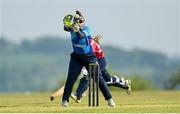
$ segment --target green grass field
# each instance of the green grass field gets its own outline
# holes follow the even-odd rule
[[[87,105],[87,100],[88,100],[87,96],[83,98],[82,103],[78,104],[72,100],[70,98],[70,104],[69,102],[70,107],[66,108],[62,108],[60,105],[60,98],[59,98],[52,102],[49,99],[50,93],[36,93],[28,95],[24,94],[0,94],[0,112],[70,112],[68,113],[79,112],[81,113],[86,112],[98,112],[96,113],[111,112],[113,113],[118,112],[126,112],[124,113],[133,112],[155,112],[159,113],[164,112],[180,112],[180,91],[135,91],[130,95],[126,95],[125,91],[112,91],[112,94],[117,106],[115,107],[111,107],[107,106],[107,104],[101,94],[100,95],[100,106],[97,108],[89,108]]]

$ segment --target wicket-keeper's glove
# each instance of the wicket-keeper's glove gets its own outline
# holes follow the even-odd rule
[[[63,20],[63,23],[66,28],[71,28],[72,25],[73,15],[66,15]]]

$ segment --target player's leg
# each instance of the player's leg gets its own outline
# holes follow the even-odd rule
[[[113,100],[109,89],[107,85],[102,76],[101,72],[101,68],[100,67],[98,71],[97,69],[97,72],[99,76],[99,87],[105,99],[108,103],[108,105],[114,107],[115,105],[114,101]],[[86,66],[86,69],[90,69],[88,67],[90,66]]]
[[[117,80],[113,77],[112,77],[106,69],[107,63],[105,57],[101,58],[99,58],[98,61],[99,65],[102,75],[102,76],[106,82],[111,83],[115,82]]]
[[[99,74],[99,87],[105,99],[106,100],[107,100],[109,106],[115,106],[115,104],[113,100],[110,92],[108,87],[106,83],[102,77],[102,75],[100,69],[97,73]],[[92,63],[96,63],[96,58],[92,59],[94,58],[89,58],[91,59],[87,62]],[[85,65],[86,69],[89,69],[89,65],[87,65],[89,64]],[[82,93],[81,91],[81,94],[78,96],[82,96],[83,91]],[[81,83],[83,84],[82,81]],[[86,84],[88,84],[87,82]],[[88,83],[88,80],[87,81]],[[81,88],[82,90],[82,87]]]
[[[101,73],[101,69],[99,68],[98,72],[97,72],[99,76],[99,87],[105,99],[108,103],[109,106],[115,106],[115,104],[113,100],[109,89],[106,83],[103,78]],[[94,64],[98,64],[97,61],[97,59],[96,58],[92,59],[93,58],[88,58],[88,62],[90,62],[85,66],[87,70],[88,69],[89,71],[89,64],[94,63]]]
[[[71,98],[77,102],[78,103],[82,102],[81,101],[81,99],[84,93],[88,88],[88,76],[87,75],[81,78],[79,83],[78,86],[78,87],[75,93],[73,94],[71,94]]]
[[[84,79],[83,77],[87,77],[88,73],[88,72],[84,66],[81,70],[81,72],[78,77],[79,80],[80,78],[80,84],[82,85],[78,86],[77,92],[75,93],[79,93],[80,96],[81,92],[83,94],[85,90],[88,90],[85,88],[89,88],[86,86],[89,86],[85,84],[84,80],[86,80],[86,78]],[[57,97],[59,97],[63,95],[64,91],[64,87],[65,85],[62,86],[62,87],[55,92],[50,96],[50,100],[52,101]],[[81,90],[81,86],[82,88],[84,90]],[[79,95],[78,98],[79,99],[80,99]]]
[[[110,74],[106,69],[107,63],[105,58],[99,58],[98,61],[99,65],[101,70],[102,76],[106,82],[108,86],[114,86],[122,88],[127,90],[127,93],[130,94],[131,87],[130,86],[131,82],[130,84],[130,80],[122,80],[125,78],[120,78],[115,75],[116,76],[111,76]]]
[[[102,75],[106,82],[108,86],[113,86],[121,88],[126,90],[127,94],[129,95],[131,91],[131,80],[130,79],[126,79],[122,77],[119,78],[118,76],[114,75],[115,76],[110,76],[110,75],[106,69],[102,71]]]
[[[62,100],[62,105],[63,107],[67,107],[68,106],[69,98],[71,94],[74,84],[75,83],[77,79],[79,74],[80,74],[80,72],[83,66],[79,63],[71,56],[71,59],[69,65],[68,76],[66,81],[63,95]]]
[[[106,100],[107,100],[109,106],[113,106],[114,108],[115,104],[112,98],[108,87],[101,74],[101,71],[99,74],[99,86],[102,93],[105,99]]]

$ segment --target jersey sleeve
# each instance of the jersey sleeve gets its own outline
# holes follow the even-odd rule
[[[89,27],[85,27],[82,31],[83,33],[86,37],[90,37],[91,35],[91,29],[90,31]]]

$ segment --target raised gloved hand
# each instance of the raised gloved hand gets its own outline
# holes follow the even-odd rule
[[[72,25],[72,23],[73,15],[66,15],[63,20],[63,23],[66,28],[70,28]]]
[[[71,23],[64,21],[64,26],[67,28],[71,28]]]

